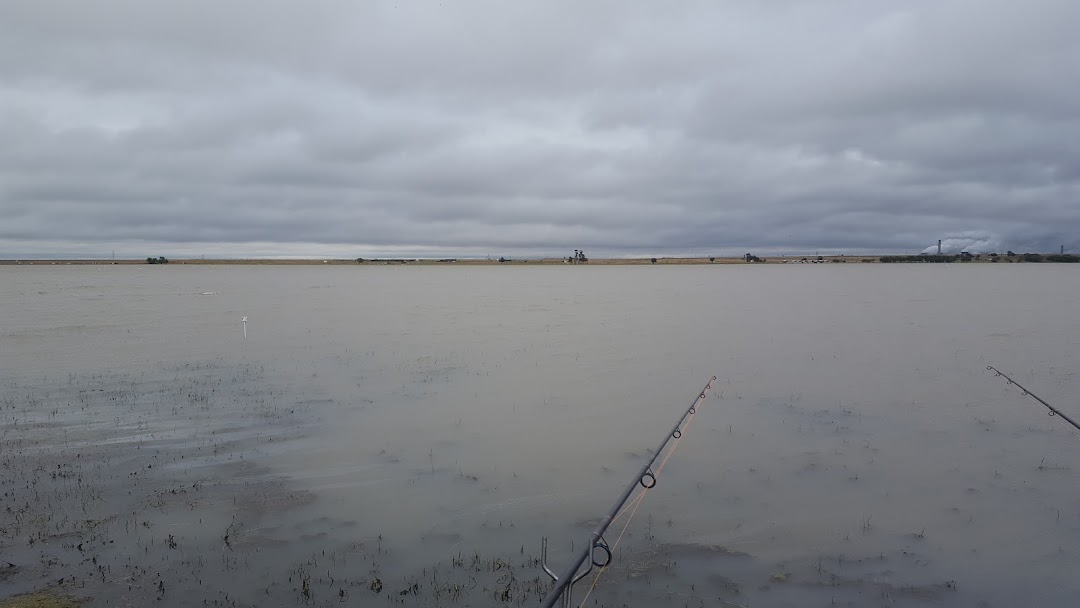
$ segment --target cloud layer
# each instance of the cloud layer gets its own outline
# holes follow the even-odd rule
[[[694,253],[918,252],[944,238],[962,249],[1080,250],[1080,4],[1072,0],[919,0],[900,4],[875,0],[682,2],[672,6],[643,1],[410,3],[328,1],[42,2],[9,0],[0,11],[0,255],[253,255],[564,255],[578,247],[594,255]]]

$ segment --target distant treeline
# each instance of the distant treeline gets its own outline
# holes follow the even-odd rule
[[[882,263],[951,263],[959,260],[961,256],[947,255],[909,255],[905,256],[883,256],[878,260]]]
[[[969,262],[982,259],[983,255],[964,252],[957,255],[917,255],[895,256],[883,256],[878,260],[882,263],[940,263]],[[1060,263],[1080,263],[1080,256],[1069,254],[1039,254],[1031,253],[1017,254],[1010,252],[1004,256],[994,253],[986,255],[990,262],[997,263],[1001,258],[1011,262],[1018,262],[1039,263],[1043,262]]]
[[[1060,263],[1080,263],[1080,256],[1069,254],[1050,254],[1041,256],[1038,254],[1023,254],[1024,261],[1033,262],[1043,262],[1041,261]],[[1034,259],[1028,259],[1029,257]]]

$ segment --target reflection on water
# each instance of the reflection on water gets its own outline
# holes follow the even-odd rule
[[[702,266],[698,267],[171,267],[0,267],[1,446],[5,455],[0,550],[18,572],[0,569],[0,597],[55,584],[100,606],[155,600],[167,605],[339,605],[532,604],[547,583],[535,561],[541,535],[550,536],[552,568],[560,570],[707,377],[720,378],[659,480],[627,526],[613,564],[588,596],[596,605],[949,606],[1070,605],[1077,592],[1080,444],[1075,433],[984,369],[991,362],[1066,411],[1076,400],[1080,286],[1067,267]]]

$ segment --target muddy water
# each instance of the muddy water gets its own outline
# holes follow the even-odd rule
[[[96,605],[532,605],[547,583],[535,562],[541,536],[551,537],[551,565],[557,571],[710,375],[719,380],[659,479],[626,526],[613,564],[590,593],[589,606],[956,606],[1073,605],[1080,565],[1080,436],[984,369],[993,363],[1062,409],[1075,408],[1080,360],[1080,282],[1068,266],[532,267],[0,267],[0,598],[48,587]],[[626,517],[608,533],[614,543]]]

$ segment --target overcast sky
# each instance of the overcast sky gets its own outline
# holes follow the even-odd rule
[[[189,256],[568,255],[578,247],[593,256],[709,253],[920,252],[943,238],[947,250],[1080,251],[1080,0],[846,0],[592,1],[402,1],[4,0],[0,6],[0,256]]]

